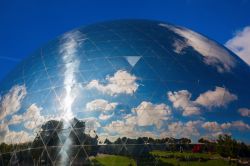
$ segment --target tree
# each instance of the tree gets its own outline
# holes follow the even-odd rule
[[[33,148],[37,147],[46,146],[56,146],[60,143],[58,135],[58,133],[62,131],[63,127],[63,122],[54,120],[49,120],[42,125],[40,130],[37,134],[37,135],[34,140],[32,146]]]
[[[236,141],[237,140],[231,139],[233,138],[229,135],[225,134],[223,135],[219,135],[218,139],[217,140],[217,150],[220,155],[224,157],[237,157],[238,153],[237,147],[238,145]]]
[[[204,138],[200,138],[198,141],[199,143],[203,143],[206,144],[210,143],[210,141]]]
[[[68,157],[73,157],[77,160],[84,160],[87,156],[96,155],[98,147],[97,145],[98,141],[98,137],[97,134],[94,138],[89,135],[85,133],[85,122],[81,121],[76,118],[74,118],[68,122],[52,120],[46,122],[42,125],[40,130],[34,140],[32,144],[32,154],[33,158],[37,161],[42,159],[46,161],[51,160],[57,160],[58,158],[57,156],[65,144],[67,140],[71,140],[69,146],[71,146],[67,152]],[[46,145],[46,150],[44,150]],[[89,145],[91,146],[84,146]]]
[[[105,144],[109,145],[113,143],[108,139],[106,138],[104,142],[104,144]]]
[[[180,140],[180,144],[190,144],[191,142],[191,140],[187,138],[181,138]]]
[[[239,142],[239,156],[242,157],[250,157],[250,147],[245,144],[246,143],[241,142],[240,144]]]

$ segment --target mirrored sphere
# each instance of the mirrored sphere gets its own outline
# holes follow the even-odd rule
[[[101,165],[98,158],[116,156],[109,161],[118,164],[120,160],[128,165],[144,164],[155,165],[158,161],[152,155],[151,151],[186,148],[190,150],[201,138],[213,141],[223,134],[231,135],[235,139],[250,144],[250,67],[233,53],[218,43],[198,33],[186,28],[159,21],[141,20],[118,20],[89,25],[72,30],[56,38],[34,52],[24,60],[0,82],[0,165]],[[185,144],[187,146],[176,146]]]

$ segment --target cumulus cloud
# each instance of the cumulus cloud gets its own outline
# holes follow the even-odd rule
[[[113,111],[116,107],[119,104],[114,102],[109,103],[109,102],[103,99],[97,99],[95,100],[94,100],[90,102],[89,101],[86,105],[87,110],[92,111],[105,111],[103,112]]]
[[[250,126],[244,122],[240,120],[239,121],[235,121],[229,122],[219,123],[215,121],[209,121],[203,122],[205,121],[199,121],[196,126],[196,128],[195,128],[198,133],[201,133],[202,129],[204,130],[205,129],[206,131],[202,137],[215,138],[222,134],[231,134],[231,131],[235,130],[238,131],[250,131]]]
[[[46,118],[42,115],[41,114],[42,108],[37,106],[34,102],[33,104],[31,104],[23,114],[18,114],[13,115],[11,119],[9,121],[3,120],[2,121],[0,125],[0,140],[1,142],[10,143],[22,143],[26,142],[31,141],[34,139],[34,135],[31,134],[30,131],[35,129],[39,129],[40,126],[46,121],[50,119],[49,117],[45,119]],[[27,130],[18,131],[14,131],[9,129],[9,125],[15,125],[17,124],[22,124],[25,129],[27,129],[28,132],[25,131]]]
[[[121,120],[116,120],[118,121],[113,121],[109,124],[104,127],[104,130],[109,133],[112,134],[127,135],[131,136],[134,135],[135,129],[134,131],[135,127],[133,124],[128,124]]]
[[[170,118],[171,112],[170,108],[164,104],[153,104],[149,102],[143,101],[142,103],[135,108],[132,109],[132,113],[127,115],[122,119],[124,120],[119,120],[113,121],[105,126],[103,128],[106,133],[106,134],[118,137],[126,136],[127,137],[135,138],[140,136],[147,136],[156,137],[158,136],[154,133],[150,131],[138,130],[138,127],[142,127],[154,125],[159,129],[160,129],[162,125],[164,120],[168,120]]]
[[[5,140],[4,139],[6,134],[9,132],[8,123],[4,121],[3,120],[0,124],[0,142],[4,142]]]
[[[220,87],[216,87],[214,91],[212,91],[210,90],[204,93],[200,94],[200,95],[195,101],[196,103],[205,107],[211,108],[212,107],[216,107],[225,106],[229,103],[235,100],[237,100],[237,96],[233,94],[230,93],[227,89]]]
[[[139,85],[136,82],[136,76],[132,75],[126,71],[122,70],[118,70],[114,75],[115,76],[107,76],[106,79],[108,83],[107,84],[103,84],[101,83],[97,80],[93,80],[86,85],[86,88],[89,89],[97,89],[97,90],[109,95],[114,96],[112,95],[124,94],[128,94],[130,95],[134,93],[137,89]]]
[[[227,89],[220,87],[216,87],[215,90],[209,90],[205,92],[200,94],[195,100],[191,100],[192,95],[189,91],[185,90],[181,90],[176,92],[171,92],[170,90],[167,94],[169,101],[173,102],[173,107],[179,109],[183,110],[183,116],[197,115],[201,113],[202,106],[203,107],[210,109],[213,107],[221,107],[225,106],[231,102],[235,100],[237,100],[237,96],[234,94],[230,93]]]
[[[18,124],[22,122],[23,120],[23,119],[22,115],[13,115],[8,124]]]
[[[183,116],[196,115],[200,114],[200,108],[196,106],[194,102],[192,101],[191,100],[191,93],[186,90],[182,90],[177,92],[173,92],[169,91],[168,94],[167,92],[168,98],[173,104],[173,107],[178,109],[182,109],[183,111]]]
[[[146,126],[155,125],[158,129],[161,128],[162,124],[164,120],[168,120],[170,115],[171,115],[171,110],[167,105],[163,104],[153,104],[150,102],[143,101],[140,105],[135,108],[132,109],[133,115],[130,115],[126,117],[128,123],[129,121],[130,125],[131,123],[135,123],[139,126]]]
[[[239,56],[249,65],[250,65],[250,32],[250,26],[248,26],[246,27],[240,31],[237,32],[234,37],[226,42],[225,46],[227,47]]]
[[[24,123],[25,128],[30,129],[34,129],[41,125],[45,122],[45,117],[41,115],[41,112],[42,108],[37,106],[36,104],[32,104],[27,110],[23,116],[24,120],[26,120],[25,125]]]
[[[161,135],[161,137],[167,137],[182,138],[184,137],[189,138],[199,136],[200,134],[198,129],[201,123],[201,121],[189,121],[185,123],[180,121],[176,122],[173,122],[169,124],[168,125],[168,130],[166,132],[162,132]]]
[[[82,119],[85,123],[86,127],[86,131],[89,132],[93,130],[96,131],[100,126],[101,128],[101,124],[97,121],[99,120],[95,118],[84,118],[86,119]]]
[[[222,73],[223,72],[230,72],[233,67],[234,67],[236,63],[235,60],[226,49],[224,49],[216,43],[201,35],[195,32],[185,28],[177,27],[171,25],[165,24],[160,24],[158,25],[167,28],[172,31],[184,38],[186,43],[178,41],[175,41],[174,45],[176,53],[180,53],[185,47],[190,46],[193,48],[203,56],[203,61],[208,65],[210,65],[216,68],[218,72]]]
[[[115,113],[109,114],[111,115],[107,114],[103,114],[103,113],[99,115],[99,119],[102,120],[107,120],[111,118],[114,114]]]
[[[4,142],[8,144],[24,143],[25,142],[32,141],[34,138],[34,136],[33,136],[29,133],[25,131],[13,131],[9,130],[8,123],[9,122],[2,121],[2,123],[0,125],[0,142]]]
[[[24,127],[27,129],[31,130],[36,128],[40,126],[41,125],[45,122],[45,117],[41,115],[41,112],[42,108],[37,106],[35,103],[31,105],[30,105],[26,112],[24,114],[20,115],[13,115],[8,124],[17,124],[24,123]]]
[[[8,144],[23,143],[34,140],[34,136],[33,136],[28,133],[24,131],[10,131],[6,134],[5,139],[5,141],[4,142]]]
[[[151,131],[148,131],[138,130],[136,126],[132,123],[129,123],[125,121],[119,120],[115,120],[117,121],[113,121],[109,124],[105,126],[104,126],[103,130],[104,128],[105,133],[100,134],[102,138],[100,139],[104,140],[106,138],[110,139],[108,140],[113,140],[113,141],[119,137],[128,137],[132,138],[143,137],[141,136],[146,137],[156,138],[159,136]]]
[[[219,124],[216,122],[206,122],[201,126],[204,128],[210,131],[220,131],[222,129],[220,124]]]
[[[206,131],[204,136],[206,136],[214,138],[221,134],[226,133],[230,134],[230,130],[250,131],[250,126],[242,121],[236,121],[221,123],[221,124],[215,121],[209,121],[205,122],[200,120],[190,121],[185,122],[181,121],[173,121],[168,122],[166,129],[162,130],[157,130],[152,132],[152,130],[149,131],[138,128],[137,122],[134,116],[129,115],[123,119],[125,120],[119,120],[113,121],[105,126],[103,128],[105,132],[105,138],[115,137],[116,138],[124,136],[133,138],[137,137],[148,136],[154,138],[162,138],[167,137],[182,138],[184,137],[193,139],[194,140],[198,139],[201,136],[205,129]]]
[[[244,122],[240,120],[238,121],[236,121],[232,122],[231,126],[236,129],[241,130],[250,130],[250,126]]]
[[[240,120],[238,121],[227,122],[225,123],[219,124],[219,123],[214,121],[212,122],[206,122],[203,124],[202,125],[203,128],[209,131],[216,132],[222,132],[226,130],[232,129],[241,130],[250,130],[250,126],[244,122]]]
[[[7,94],[6,94],[1,98],[0,99],[0,120],[3,120],[6,116],[11,115],[17,112],[21,107],[21,103],[24,98],[25,97],[27,93],[25,85],[16,85],[12,87]]]
[[[248,117],[250,117],[250,109],[246,108],[241,108],[237,110],[239,111],[237,112],[239,112],[241,116]]]

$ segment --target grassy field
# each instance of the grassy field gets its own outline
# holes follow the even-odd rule
[[[178,152],[162,151],[151,151],[153,152],[149,152],[154,156],[164,157],[167,156],[172,157],[170,156],[177,158],[183,157],[194,158],[202,158],[206,159],[215,158],[220,158],[220,155],[219,154],[215,154],[201,153],[184,152],[182,153]]]
[[[229,164],[228,162],[221,159],[211,160],[210,160],[203,162],[193,161],[185,162],[179,161],[174,158],[169,159],[163,158],[159,158],[161,161],[162,165],[171,166],[229,166]],[[234,165],[230,165],[230,166],[234,166]],[[235,165],[235,166],[237,165],[235,163]]]
[[[224,160],[217,154],[194,153],[189,152],[182,153],[176,152],[156,151],[152,151],[151,153],[154,157],[155,155],[155,160],[151,161],[155,163],[154,165],[163,166],[228,166],[228,165],[232,166],[236,166],[236,164],[229,164],[229,162]],[[91,159],[95,166],[96,165],[101,166],[136,166],[136,161],[133,159],[125,156],[113,155],[99,155]],[[182,157],[189,158],[200,158],[207,159],[207,161],[180,161],[179,158],[184,158]],[[142,163],[139,165],[150,165],[153,163],[149,164],[145,159],[146,163],[142,164]]]
[[[94,165],[109,166],[136,166],[136,164],[134,160],[130,158],[124,156],[114,155],[102,155],[95,157],[92,161],[96,164]]]
[[[234,166],[234,165],[236,166],[236,164],[229,164],[229,162],[224,160],[217,154],[198,153],[184,152],[185,153],[175,152],[157,151],[152,151],[151,153],[159,162],[160,160],[161,165],[174,166],[229,166],[227,165]],[[207,159],[206,161],[179,161],[178,158],[200,158]],[[210,160],[209,161],[208,159],[212,159]]]

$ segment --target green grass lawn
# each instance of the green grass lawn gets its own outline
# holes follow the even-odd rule
[[[158,166],[228,166],[229,162],[224,160],[217,154],[196,153],[187,152],[181,153],[177,152],[157,151],[152,151],[151,154],[155,156],[155,160],[152,162],[159,161],[155,163]],[[93,158],[92,159],[92,163],[93,161],[94,165],[101,166],[136,166],[136,163],[134,159],[125,156],[115,155],[99,155]],[[213,158],[212,160],[202,161],[180,161],[177,159],[181,157],[199,158],[208,159]],[[141,165],[145,166],[148,165],[152,165],[152,164],[146,162],[150,162],[145,158],[145,163],[141,162],[140,166]],[[230,166],[236,166],[236,164],[230,164]],[[172,156],[169,158],[164,158],[167,156]]]
[[[134,160],[130,158],[125,156],[113,155],[102,155],[104,156],[99,156],[95,157],[92,161],[96,164],[94,165],[109,166],[136,166],[136,164]]]
[[[229,164],[229,162],[224,160],[219,156],[221,155],[215,154],[197,153],[187,152],[179,153],[181,152],[176,152],[158,151],[152,151],[151,154],[155,156],[160,162],[161,164],[159,165],[176,166],[229,166],[227,165],[234,166],[234,165],[236,166],[236,164]],[[179,157],[194,158],[212,159],[213,160],[203,161],[204,162],[196,161],[180,161],[176,158],[181,158]],[[163,158],[167,156],[171,157],[169,158]]]
[[[221,159],[211,160],[210,160],[203,162],[194,161],[186,162],[179,161],[174,158],[168,159],[164,158],[160,158],[162,165],[175,166],[229,166],[229,163],[228,162]],[[230,165],[233,166],[234,166],[234,165]],[[236,163],[235,165],[236,166]]]
[[[163,157],[165,156],[169,156],[178,157],[176,158],[181,157],[197,158],[211,159],[209,158],[220,158],[220,155],[219,154],[215,154],[201,153],[184,152],[182,153],[178,152],[162,151],[153,151],[149,153],[153,154],[151,155]]]

